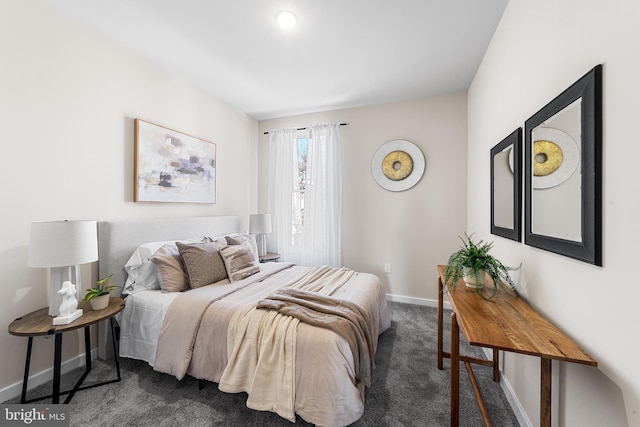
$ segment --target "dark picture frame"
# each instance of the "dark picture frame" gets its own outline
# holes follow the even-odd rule
[[[525,244],[596,265],[602,266],[602,70],[602,65],[597,65],[525,122]],[[539,166],[539,157],[555,156],[552,151],[544,152],[545,148],[554,138],[549,129],[563,137],[554,142],[561,145],[560,140],[565,139],[570,150],[561,150],[555,165],[557,169],[552,172]],[[561,177],[538,186],[536,180],[553,178],[555,176]],[[572,168],[570,163],[572,152],[576,153],[575,164]],[[554,199],[554,192],[561,196]]]
[[[522,202],[522,174],[521,170],[522,158],[522,128],[520,127],[508,136],[490,150],[491,168],[491,233],[500,236],[516,241],[521,242]]]

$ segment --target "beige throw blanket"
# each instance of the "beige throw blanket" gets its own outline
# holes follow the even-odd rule
[[[219,390],[230,393],[245,392],[249,395],[245,404],[251,409],[274,412],[291,422],[295,422],[295,396],[296,392],[295,369],[298,319],[283,315],[274,311],[251,310],[238,318],[238,322],[233,328],[235,332],[229,334],[227,347],[231,350],[228,363],[219,382]]]
[[[262,296],[253,304],[236,313],[230,322],[227,346],[229,353],[228,363],[219,382],[219,390],[234,393],[245,391],[248,395],[247,406],[252,409],[272,411],[295,423],[296,371],[296,347],[298,318],[283,315],[275,311],[259,310],[255,307],[258,301],[266,296]],[[344,268],[333,268],[324,266],[309,269],[307,273],[286,285],[288,287],[321,293],[327,295],[334,293],[347,283],[355,271]]]
[[[286,288],[278,291],[266,298],[258,302],[256,308],[274,310],[284,315],[290,316],[311,325],[328,329],[340,335],[348,342],[353,354],[356,373],[356,382],[362,382],[366,386],[370,386],[371,374],[374,363],[375,350],[373,342],[377,337],[372,337],[369,319],[366,312],[356,304],[348,301],[299,289]]]

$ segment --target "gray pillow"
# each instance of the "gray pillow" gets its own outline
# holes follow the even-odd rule
[[[214,242],[187,244],[177,243],[178,249],[182,257],[189,282],[190,288],[196,288],[217,282],[226,278],[227,274],[224,263],[220,255],[220,247]]]
[[[257,256],[254,252],[249,242],[245,242],[238,245],[229,245],[220,249],[220,254],[224,262],[228,276],[230,282],[235,282],[252,275],[260,271],[260,267]]]

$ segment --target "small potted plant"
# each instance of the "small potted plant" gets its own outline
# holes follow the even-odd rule
[[[109,285],[109,281],[112,275],[109,275],[97,281],[95,287],[86,290],[87,294],[85,295],[84,300],[90,302],[92,310],[100,310],[105,308],[108,306],[110,293],[113,289],[117,288],[118,286]]]
[[[509,271],[517,270],[517,268],[508,267],[488,253],[493,246],[493,243],[487,243],[483,241],[474,242],[471,237],[465,233],[464,238],[460,237],[463,243],[459,250],[452,254],[449,259],[445,272],[445,279],[444,290],[454,290],[460,279],[464,280],[467,286],[475,288],[477,294],[484,299],[490,300],[494,298],[497,292],[498,286],[506,290],[510,289],[517,295],[517,290],[514,282],[510,276]],[[485,294],[484,289],[485,279],[488,274],[492,281],[492,287],[489,295]]]

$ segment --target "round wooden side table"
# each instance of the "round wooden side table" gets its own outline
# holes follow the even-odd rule
[[[117,382],[121,380],[118,352],[116,346],[115,315],[124,309],[125,304],[122,298],[111,297],[108,306],[104,309],[96,311],[92,310],[89,303],[81,302],[78,308],[83,308],[83,315],[69,324],[63,325],[53,325],[53,318],[48,313],[48,308],[44,308],[25,315],[13,321],[8,327],[8,331],[11,335],[28,337],[28,343],[21,399],[21,403],[28,403],[52,397],[52,404],[59,404],[60,395],[69,394],[63,403],[68,403],[77,391]],[[26,396],[33,340],[35,336],[55,335],[54,369],[53,388],[51,395],[33,399],[27,401]],[[81,387],[84,380],[92,369],[91,360],[91,349],[90,326],[108,319],[110,323],[117,375],[116,379]],[[84,373],[72,389],[67,391],[60,392],[62,334],[73,330],[84,328],[85,348],[85,357],[86,361]]]

